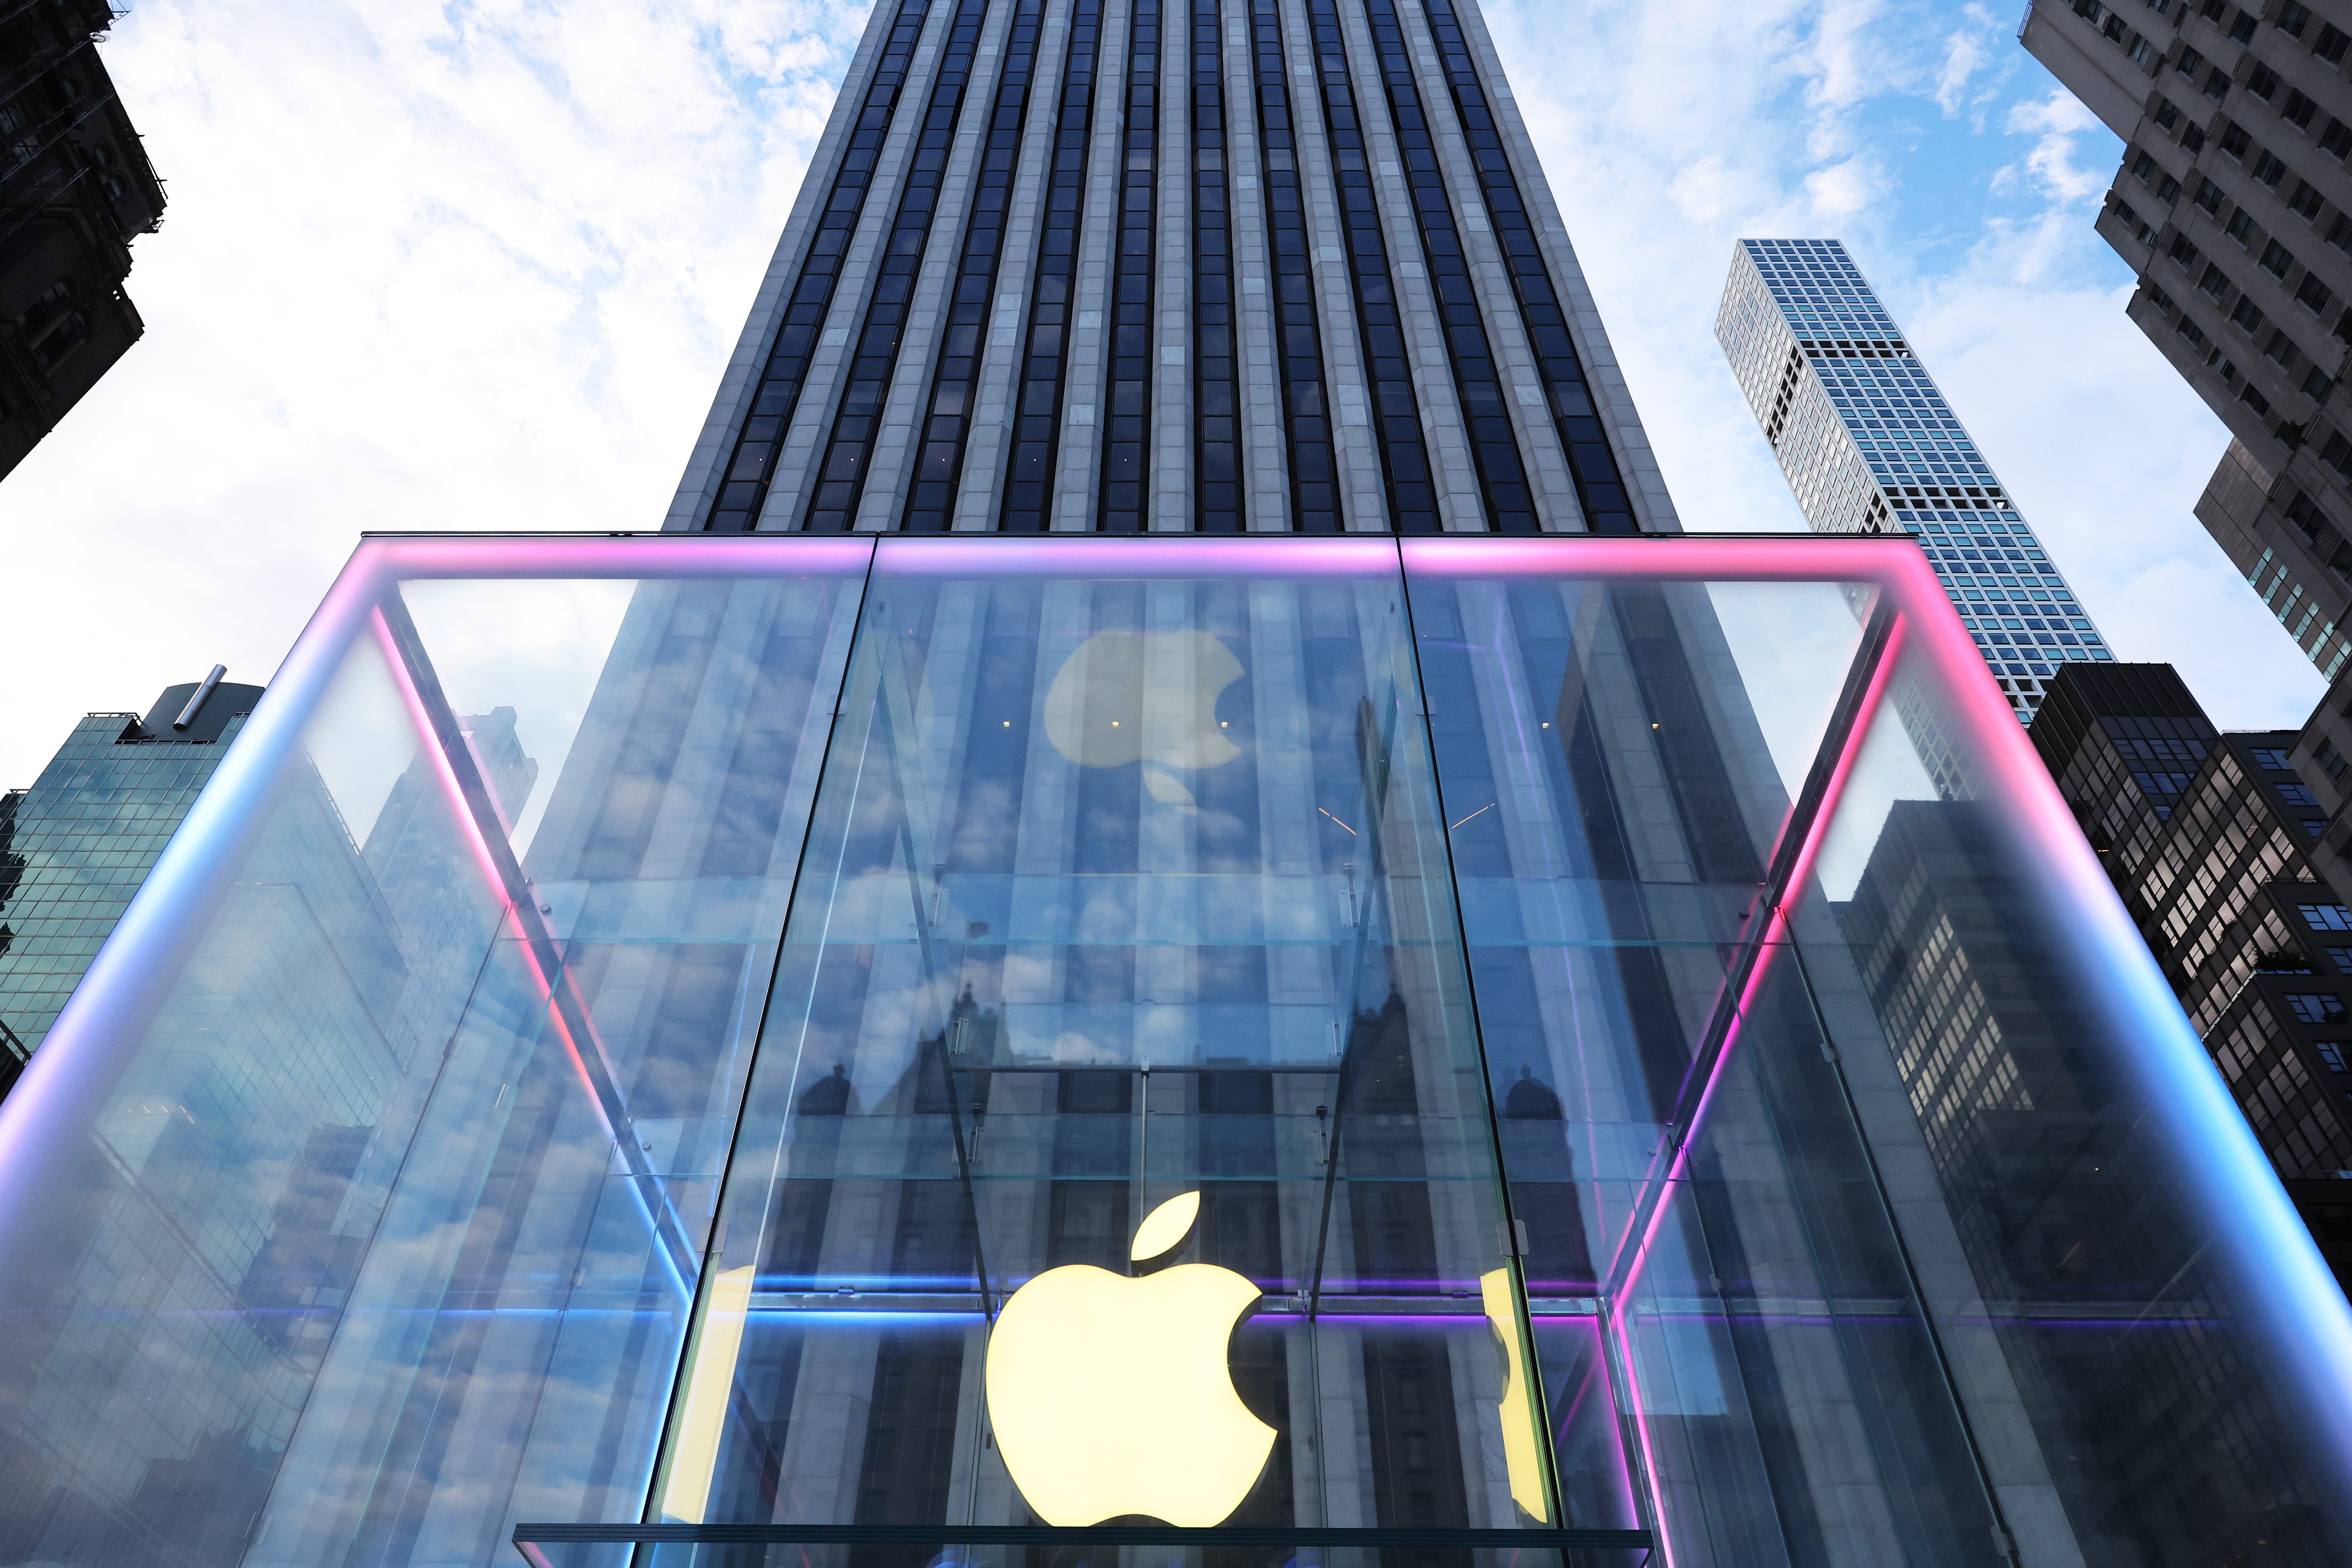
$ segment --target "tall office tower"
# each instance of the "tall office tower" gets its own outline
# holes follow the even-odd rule
[[[1043,0],[928,0],[889,11],[858,51],[665,527],[710,531],[1672,531],[1677,522],[1547,184],[1475,11],[1438,0],[1424,14],[1381,0],[1360,18],[1352,0],[1048,5]]]
[[[1680,1568],[2102,1568],[2352,1561],[2352,1316],[1916,548],[1902,538],[1676,535],[1475,11],[1444,0],[886,0],[870,29],[667,531],[368,538],[0,1114],[0,1562],[189,1568],[667,1562],[859,1568],[1077,1558],[1140,1542],[1224,1568],[1273,1568],[1338,1546],[1400,1563],[1670,1561]]]
[[[2352,44],[2352,5],[2281,0],[2032,0],[2020,41],[2126,144],[2095,226],[2139,279],[2126,312],[2226,425],[2231,439],[2195,513],[2315,664],[2332,679],[2352,657],[2352,422],[2341,388],[2352,317],[2352,102],[2344,69]]]
[[[10,471],[143,333],[143,322],[123,290],[133,237],[159,227],[165,195],[96,49],[116,15],[104,0],[55,0],[9,6],[0,17],[0,477]]]
[[[2113,658],[2090,620],[1840,240],[1742,240],[1737,246],[1717,318],[1717,335],[1811,528],[1820,532],[1907,531],[1918,537],[2017,714],[2030,721],[2052,676],[2067,662]]]
[[[2352,1201],[2342,1183],[2352,1169],[2352,882],[2339,857],[2322,855],[2322,801],[2298,774],[2298,757],[2335,757],[2323,738],[2292,731],[2218,733],[2170,665],[2073,665],[2055,680],[2031,736],[2262,1144],[2341,1281],[2352,1289],[2352,1237],[2331,1212]]]
[[[146,716],[99,712],[85,717],[30,787],[0,795],[0,1074],[13,1083],[222,758],[262,689],[212,680],[166,688]]]

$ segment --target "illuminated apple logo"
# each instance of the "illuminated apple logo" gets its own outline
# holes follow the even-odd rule
[[[999,1449],[1016,1486],[1037,1515],[1052,1526],[1083,1526],[1126,1515],[1147,1515],[1177,1526],[1203,1527],[1221,1523],[1245,1499],[1265,1467],[1276,1434],[1244,1405],[1232,1384],[1226,1350],[1234,1327],[1260,1299],[1255,1284],[1222,1267],[1192,1263],[1130,1278],[1089,1266],[1063,1266],[1034,1278],[1006,1302],[992,1331],[984,1370],[988,1406]],[[1201,1200],[1196,1191],[1154,1208],[1137,1233],[1130,1256],[1141,1265],[1174,1253],[1193,1227]]]
[[[1241,754],[1214,714],[1221,692],[1245,673],[1242,664],[1222,641],[1204,631],[1188,630],[1161,633],[1104,631],[1087,637],[1069,654],[1048,688],[1044,707],[1045,735],[1061,755],[1082,766],[1107,768],[1141,762],[1145,785],[1156,800],[1181,807],[1195,804],[1191,790],[1169,770],[1197,770],[1220,765]]]

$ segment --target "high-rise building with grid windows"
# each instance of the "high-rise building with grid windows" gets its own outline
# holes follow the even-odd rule
[[[2032,718],[2053,675],[2067,661],[2109,660],[2114,656],[1840,240],[1743,240],[1738,243],[1718,314],[1717,334],[1812,529],[1823,532],[1909,531],[1918,538],[2018,715]]]

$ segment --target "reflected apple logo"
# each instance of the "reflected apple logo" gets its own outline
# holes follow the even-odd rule
[[[1258,1287],[1232,1269],[1192,1263],[1127,1278],[1090,1265],[1057,1267],[1030,1280],[1007,1301],[992,1331],[985,1365],[986,1400],[999,1450],[1016,1486],[1039,1518],[1053,1526],[1084,1526],[1127,1515],[1144,1515],[1185,1528],[1218,1525],[1240,1505],[1261,1474],[1277,1434],[1245,1407],[1232,1384],[1226,1350],[1234,1326],[1260,1300]],[[1155,1207],[1137,1233],[1129,1255],[1140,1266],[1174,1254],[1197,1220],[1201,1195],[1194,1191]]]
[[[1145,784],[1155,800],[1188,807],[1195,803],[1190,789],[1169,770],[1198,770],[1227,763],[1241,753],[1215,716],[1222,692],[1246,672],[1233,652],[1218,638],[1203,631],[1160,632],[1104,631],[1087,637],[1067,657],[1048,688],[1043,715],[1047,740],[1065,758],[1084,767],[1109,768],[1142,762]]]

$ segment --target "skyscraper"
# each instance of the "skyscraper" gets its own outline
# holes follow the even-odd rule
[[[2066,662],[2110,659],[2114,656],[1840,240],[1742,240],[1736,248],[1717,322],[1717,335],[1811,526],[1820,532],[1908,531],[1919,539],[2015,711],[2030,721],[2052,676]]]
[[[2126,313],[2227,426],[2231,441],[2196,507],[2196,515],[2314,663],[2333,680],[2352,658],[2352,426],[2341,385],[2352,309],[2352,90],[2343,68],[2352,47],[2352,9],[2339,0],[2107,5],[2099,0],[2032,0],[2018,33],[2021,43],[2126,144],[2096,229],[2138,278]]]
[[[1672,531],[1679,526],[1559,217],[1475,10],[1436,0],[1409,23],[1394,0],[1325,0],[1059,5],[930,0],[893,10],[861,46],[665,526],[686,531]]]
[[[1678,535],[1475,11],[1440,0],[897,0],[878,6],[677,509],[658,533],[375,535],[364,540],[0,1115],[0,1562],[182,1568],[618,1563],[905,1568],[1166,1549],[1221,1568],[1276,1568],[1337,1549],[1394,1564],[1670,1561],[1683,1568],[2104,1568],[2242,1560],[2320,1568],[2352,1557],[2352,1317],[1918,551],[1906,539]],[[1982,973],[1947,1031],[1917,1026],[1942,980]]]
[[[43,1037],[227,749],[263,689],[215,679],[166,688],[143,719],[129,712],[86,715],[31,786],[0,795],[0,1072],[11,1081]]]

